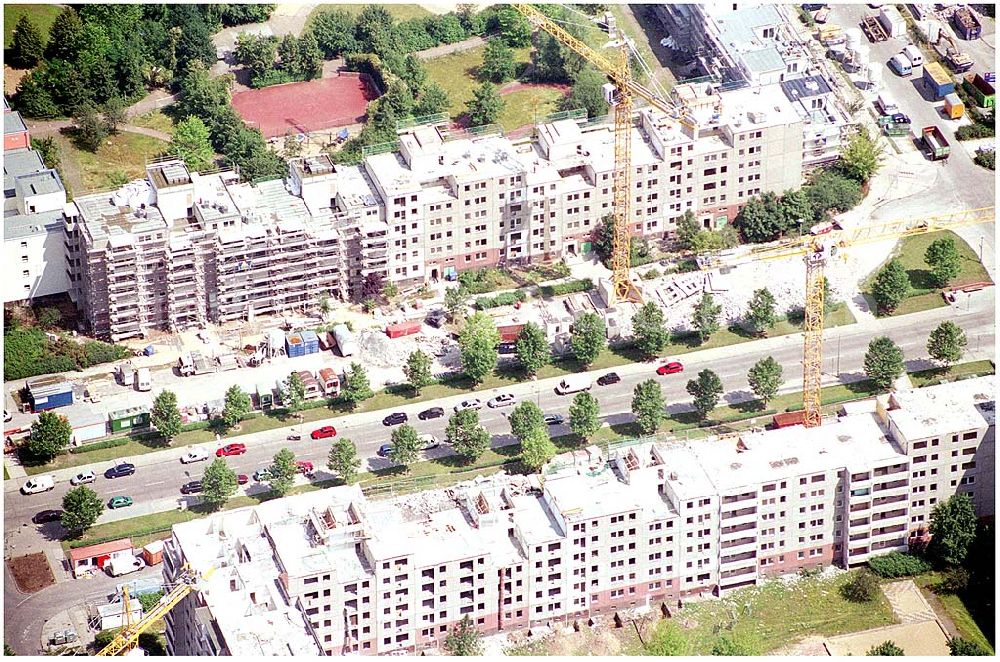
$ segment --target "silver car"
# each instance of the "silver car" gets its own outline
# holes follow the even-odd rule
[[[487,404],[491,408],[498,408],[513,405],[515,398],[511,393],[504,393],[490,399]]]
[[[72,485],[81,485],[95,482],[96,476],[94,472],[89,470],[79,473],[70,480]]]
[[[454,412],[459,412],[467,409],[478,410],[482,408],[482,402],[477,398],[472,398],[474,399],[465,400],[460,403],[454,407]]]

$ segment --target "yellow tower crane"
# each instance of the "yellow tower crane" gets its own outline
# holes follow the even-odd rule
[[[615,129],[613,187],[613,222],[612,263],[613,299],[609,304],[625,301],[637,301],[639,297],[629,277],[630,262],[631,182],[631,148],[633,96],[639,96],[683,125],[693,128],[694,124],[683,118],[677,106],[634,80],[631,73],[629,47],[623,35],[617,42],[617,58],[607,57],[571,34],[533,6],[526,4],[512,4],[514,8],[527,18],[533,25],[543,30],[595,66],[612,80],[614,88],[613,102],[615,117]]]
[[[136,646],[139,636],[157,621],[163,617],[192,591],[200,590],[200,582],[209,578],[214,571],[213,567],[201,575],[188,566],[185,566],[173,588],[163,596],[157,604],[136,623],[132,623],[131,618],[130,605],[127,587],[123,590],[123,601],[125,610],[123,627],[113,640],[99,652],[97,656],[114,656],[127,654]]]

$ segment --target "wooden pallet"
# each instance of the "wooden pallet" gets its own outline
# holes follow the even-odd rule
[[[861,23],[861,27],[871,42],[882,42],[887,40],[888,36],[881,24],[875,16],[866,16]]]

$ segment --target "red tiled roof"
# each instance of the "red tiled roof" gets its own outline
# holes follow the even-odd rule
[[[91,558],[106,555],[123,550],[132,549],[132,543],[129,537],[117,540],[89,546],[71,549],[69,555],[71,562],[75,563],[82,559]]]

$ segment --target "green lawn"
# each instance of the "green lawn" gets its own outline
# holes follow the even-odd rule
[[[404,21],[415,18],[423,18],[431,16],[431,12],[420,5],[416,4],[381,4],[392,16],[396,22]],[[366,5],[364,4],[320,4],[311,12],[307,20],[307,25],[311,22],[316,15],[324,11],[336,9],[342,10],[352,15],[357,15],[361,13]]]
[[[161,131],[172,135],[175,127],[173,119],[161,110],[157,109],[129,119],[129,124],[137,126]]]
[[[658,22],[644,16],[646,10],[651,9],[652,5],[633,4],[635,5],[609,4],[608,8],[615,17],[617,26],[625,31],[626,35],[633,40],[642,58],[654,73],[655,80],[669,92],[676,82],[670,70],[661,66],[650,45],[650,39],[661,39]],[[646,81],[648,77],[639,67],[635,67],[632,74],[641,81]],[[634,15],[639,26],[646,25],[649,32],[639,29],[628,19],[628,15]]]
[[[68,172],[77,172],[82,190],[72,192],[77,195],[89,192],[113,188],[145,175],[145,164],[165,151],[167,143],[152,137],[128,132],[121,132],[107,138],[104,144],[94,153],[78,149],[68,135],[58,133],[55,137],[62,151],[63,169]]]
[[[789,587],[778,580],[738,591],[722,599],[687,603],[677,617],[685,624],[683,631],[691,646],[690,653],[696,655],[708,655],[721,634],[729,634],[739,638],[745,637],[759,643],[762,652],[769,652],[811,635],[829,636],[860,631],[895,623],[890,606],[882,594],[876,603],[861,604],[849,602],[841,596],[840,587],[852,578],[853,572],[841,574],[831,579],[801,578]]]
[[[28,4],[4,4],[4,48],[6,49],[10,47],[13,34],[16,24],[22,16],[27,16],[42,34],[43,39],[47,39],[49,31],[57,16],[62,10],[62,6],[53,4],[48,5]]]
[[[473,96],[473,92],[481,83],[476,77],[476,72],[483,62],[485,47],[484,46],[424,61],[429,81],[434,82],[441,86],[448,95],[451,102],[448,111],[453,120],[466,112],[466,106]],[[530,60],[530,47],[514,49],[514,59],[517,64],[519,73]]]
[[[891,315],[902,315],[947,305],[941,295],[941,289],[933,286],[928,266],[924,261],[924,255],[929,245],[939,238],[950,237],[954,240],[962,261],[962,272],[948,287],[955,288],[978,282],[992,282],[986,270],[981,263],[975,250],[959,236],[950,231],[943,231],[903,238],[897,245],[892,256],[900,259],[909,276],[911,284],[911,293]],[[862,291],[873,311],[876,307],[870,292],[878,269],[862,284]]]
[[[938,593],[933,590],[938,583],[944,579],[944,574],[937,572],[931,572],[913,578],[914,582],[922,589],[933,606],[941,608],[955,625],[961,637],[967,640],[975,642],[993,654],[994,650],[960,596],[955,594],[943,592]]]
[[[564,97],[560,91],[548,88],[527,88],[503,95],[505,105],[498,122],[507,132],[524,126],[542,121],[550,114],[557,111],[559,102]]]

